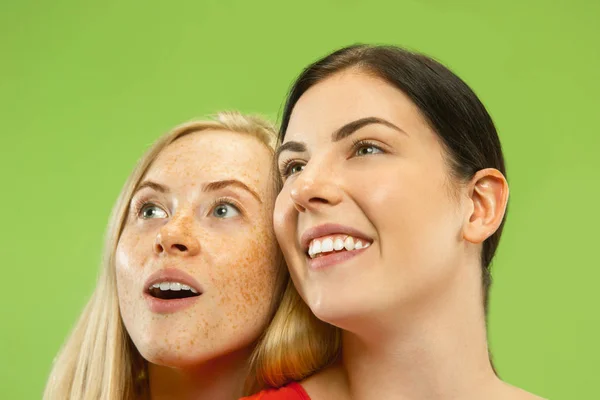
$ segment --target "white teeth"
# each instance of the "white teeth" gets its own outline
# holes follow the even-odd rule
[[[167,281],[165,282],[155,283],[151,286],[150,286],[149,290],[154,289],[159,289],[162,291],[167,291],[169,290],[174,291],[189,290],[196,294],[198,293],[198,291],[188,285],[180,283],[181,282],[171,282]]]
[[[343,249],[344,247],[344,241],[340,238],[336,238],[333,244],[333,246],[334,250],[338,251]]]
[[[314,240],[313,242],[312,251],[315,255],[320,253],[321,251],[321,242],[318,240]]]
[[[352,237],[349,236],[345,239],[344,244],[344,248],[348,251],[354,250],[354,241]]]
[[[330,238],[326,238],[328,239],[323,240],[321,251],[322,252],[324,253],[333,251],[333,240]]]
[[[371,243],[367,241],[364,242],[349,236],[327,237],[319,240],[319,239],[312,240],[309,245],[308,254],[310,258],[313,258],[317,255],[323,253],[328,253],[334,251],[338,251],[345,250],[349,251],[363,249],[369,247]]]

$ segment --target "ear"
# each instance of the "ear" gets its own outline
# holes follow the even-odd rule
[[[497,230],[503,219],[507,206],[509,194],[508,184],[503,174],[496,169],[489,168],[478,171],[471,180],[468,186],[469,190],[469,198],[471,202],[470,213],[463,229],[463,237],[469,242],[478,244],[483,242]]]

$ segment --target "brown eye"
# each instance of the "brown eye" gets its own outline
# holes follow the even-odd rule
[[[380,153],[383,151],[376,146],[372,145],[365,145],[357,149],[356,154],[358,156],[363,156],[375,154]]]
[[[283,178],[286,178],[290,176],[300,172],[304,169],[305,165],[306,164],[300,163],[292,160],[285,163],[281,170],[281,174]]]
[[[289,173],[290,175],[293,174],[300,172],[304,169],[304,165],[298,164],[294,164],[296,165],[292,165],[289,169]]]

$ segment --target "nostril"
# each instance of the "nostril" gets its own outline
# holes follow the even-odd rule
[[[309,200],[309,201],[314,203],[318,203],[327,204],[330,202],[326,200],[327,199],[316,197],[314,197]]]
[[[175,244],[171,246],[182,252],[184,252],[188,250],[186,246],[181,244]]]
[[[165,250],[164,249],[161,244],[155,244],[155,252],[160,253],[161,253]]]

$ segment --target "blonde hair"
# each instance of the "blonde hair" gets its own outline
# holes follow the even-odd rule
[[[223,130],[253,135],[273,151],[277,141],[274,127],[264,119],[253,116],[246,116],[236,112],[223,112],[217,114],[215,119],[206,121],[192,121],[178,126],[157,140],[143,156],[126,182],[113,209],[106,234],[104,252],[101,269],[96,288],[69,337],[56,358],[44,394],[44,400],[86,399],[103,400],[124,399],[128,400],[148,398],[148,381],[145,362],[133,344],[126,331],[121,318],[116,287],[115,252],[126,218],[131,198],[138,184],[161,151],[171,143],[187,134],[205,130]],[[286,270],[284,265],[278,277],[279,287],[275,297],[278,299],[285,283]]]
[[[248,393],[253,393],[266,388],[273,387],[277,388],[293,381],[298,382],[317,372],[336,360],[340,352],[341,346],[341,330],[320,320],[315,316],[302,299],[288,276],[286,287],[279,306],[272,320],[255,349],[252,357],[248,385],[246,389]]]

